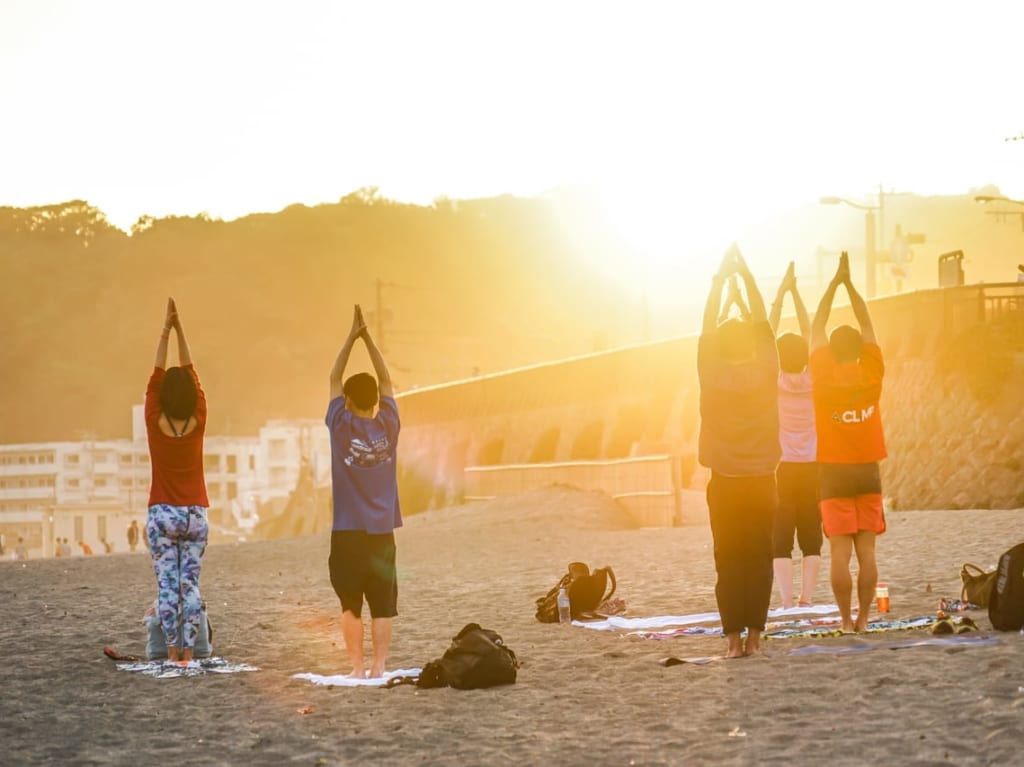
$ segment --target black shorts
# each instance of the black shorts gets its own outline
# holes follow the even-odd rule
[[[396,549],[394,533],[372,534],[358,530],[332,531],[329,565],[331,583],[341,603],[343,611],[349,611],[360,618],[364,596],[372,618],[389,618],[397,616],[397,594]]]
[[[837,464],[823,463],[819,464],[820,491],[820,498],[824,500],[835,498],[855,498],[860,495],[871,494],[881,494],[880,468],[878,462],[854,464]]]
[[[797,463],[784,461],[779,464],[776,474],[779,502],[776,512],[773,536],[774,558],[792,558],[794,530],[803,556],[820,556],[823,539],[821,517],[819,506],[819,472],[817,463]]]

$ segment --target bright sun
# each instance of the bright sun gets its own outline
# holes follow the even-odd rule
[[[735,207],[725,210],[693,195],[688,199],[680,189],[646,190],[642,196],[632,195],[626,187],[617,186],[613,189],[601,188],[601,201],[607,221],[626,246],[625,261],[606,265],[625,285],[641,293],[654,304],[669,305],[703,300],[707,285],[729,243],[736,238],[737,220]]]

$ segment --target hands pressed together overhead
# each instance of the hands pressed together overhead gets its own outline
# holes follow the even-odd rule
[[[354,305],[352,326],[350,330],[349,337],[353,340],[361,337],[366,338],[368,334],[368,328],[362,313],[360,304]]]
[[[791,261],[783,277],[779,290],[780,293],[796,290],[795,262]]]
[[[724,255],[718,272],[717,277],[723,280],[734,274],[744,275],[750,272],[748,267],[737,245],[734,242],[726,251]]]
[[[169,332],[172,328],[176,329],[180,328],[179,320],[175,302],[173,298],[168,297],[164,325],[164,330]]]
[[[840,258],[836,273],[831,282],[836,286],[843,285],[851,286],[851,278],[848,253],[843,251]]]

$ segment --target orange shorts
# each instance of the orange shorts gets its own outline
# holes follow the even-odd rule
[[[882,497],[881,493],[870,493],[848,498],[830,498],[819,501],[824,532],[829,537],[837,535],[853,535],[860,531],[873,531],[880,535],[886,531]]]

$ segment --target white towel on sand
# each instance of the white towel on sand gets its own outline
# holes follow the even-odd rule
[[[391,678],[407,676],[418,677],[421,671],[420,667],[410,669],[399,669],[385,672],[383,677],[363,679],[353,677],[346,675],[321,675],[309,673],[301,673],[293,675],[293,678],[307,680],[317,685],[328,686],[343,686],[350,687],[373,686],[386,686]]]
[[[720,620],[718,611],[678,616],[660,616],[645,618],[632,618],[620,616],[614,616],[602,621],[573,621],[573,625],[599,630],[628,630],[662,628],[687,625]],[[838,605],[815,605],[807,607],[778,608],[768,611],[768,618],[805,616],[810,615],[828,615],[838,613]]]

